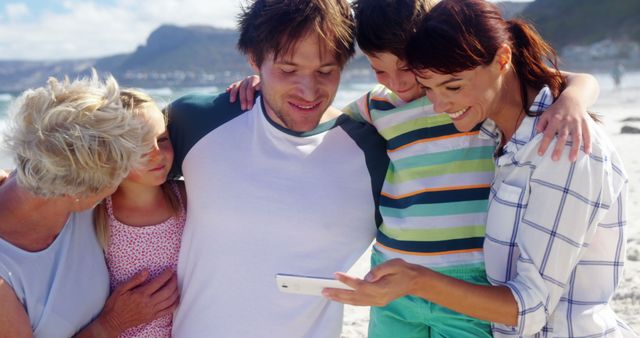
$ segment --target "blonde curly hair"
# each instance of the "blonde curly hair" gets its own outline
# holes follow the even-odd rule
[[[118,185],[127,175],[130,170],[140,164],[142,156],[152,148],[152,132],[146,120],[136,110],[123,108],[118,83],[110,74],[102,82],[94,69],[91,76],[70,81],[67,77],[62,82],[50,77],[47,86],[25,91],[10,109],[9,127],[4,138],[9,150],[13,152],[17,170],[17,178],[19,185],[36,195],[47,198],[68,195],[81,198]]]

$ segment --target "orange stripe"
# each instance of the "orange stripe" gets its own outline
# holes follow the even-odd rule
[[[488,184],[482,184],[478,185],[459,186],[451,187],[428,188],[401,195],[395,195],[389,194],[385,192],[381,192],[381,195],[393,199],[400,199],[416,195],[427,192],[434,192],[447,191],[460,190],[471,189],[484,188],[488,188],[492,185]]]
[[[484,250],[482,248],[474,249],[470,249],[458,250],[448,251],[433,253],[427,253],[413,252],[396,249],[388,247],[376,241],[375,245],[383,248],[390,251],[403,254],[417,256],[436,256],[454,254],[468,253],[475,252],[480,252]]]
[[[479,134],[481,132],[479,131],[473,131],[471,132],[459,133],[451,135],[447,135],[439,137],[419,140],[413,142],[388,151],[389,152],[394,152],[411,146],[417,144],[430,142],[453,138],[470,136]]]
[[[393,105],[393,104],[388,98],[378,97],[371,97],[370,100],[375,101],[384,102],[389,103]]]

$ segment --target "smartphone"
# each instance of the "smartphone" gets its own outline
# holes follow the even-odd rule
[[[279,273],[275,275],[278,288],[281,292],[300,294],[320,296],[323,288],[335,288],[348,290],[352,290],[354,289],[335,279],[322,277],[287,274]]]

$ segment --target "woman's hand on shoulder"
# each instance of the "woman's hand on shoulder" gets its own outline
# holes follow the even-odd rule
[[[538,150],[539,155],[543,155],[557,134],[558,139],[552,154],[551,158],[556,161],[560,159],[568,139],[571,138],[572,145],[569,154],[569,161],[576,161],[581,144],[586,154],[591,154],[591,133],[589,121],[590,117],[587,108],[595,103],[599,93],[599,85],[595,77],[589,74],[562,72],[568,85],[552,105],[542,114],[537,125],[537,130],[545,134]]]
[[[590,118],[586,109],[577,102],[572,101],[570,98],[560,96],[557,101],[542,114],[537,125],[538,132],[544,132],[544,136],[539,148],[538,155],[543,155],[557,135],[557,140],[551,158],[556,161],[560,159],[561,156],[569,137],[572,143],[570,152],[568,156],[570,161],[575,161],[577,157],[581,145],[584,145],[584,153],[590,153],[591,141],[590,127],[587,119]]]

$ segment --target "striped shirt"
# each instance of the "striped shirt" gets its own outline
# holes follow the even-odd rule
[[[509,286],[518,304],[518,323],[515,328],[494,324],[494,337],[522,336],[527,337],[608,337],[635,336],[628,327],[617,318],[608,304],[621,279],[625,253],[626,195],[628,181],[620,158],[603,131],[592,122],[592,152],[589,156],[581,152],[574,163],[563,157],[560,161],[552,161],[548,152],[542,157],[536,154],[543,135],[536,132],[537,117],[526,116],[503,150],[503,154],[496,159],[496,178],[491,189],[485,246],[486,270],[490,283]],[[541,112],[551,105],[553,99],[548,88],[544,88],[536,98],[532,111]],[[485,125],[487,131],[492,122],[488,120]]]
[[[384,86],[379,85],[364,96],[342,109],[354,118],[370,122],[387,141],[387,152],[391,161],[385,177],[380,204],[380,211],[383,221],[377,234],[376,248],[389,258],[400,258],[413,263],[434,268],[455,266],[480,265],[483,261],[482,249],[490,184],[493,178],[494,168],[492,157],[495,147],[495,140],[479,137],[480,126],[469,132],[458,132],[448,115],[435,113],[431,104],[426,97],[406,103]]]

